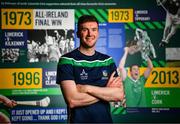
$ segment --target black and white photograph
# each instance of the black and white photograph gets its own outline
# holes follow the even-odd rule
[[[179,55],[180,51],[180,48],[166,48],[165,53],[166,51],[166,59],[167,61],[171,61],[176,60],[177,61],[178,60],[179,62],[180,58],[180,53]]]
[[[2,48],[1,51],[2,60],[1,58],[2,62],[2,63],[9,62],[10,63],[14,63],[18,61],[19,59],[20,50],[17,48]]]
[[[35,62],[58,62],[59,58],[66,53],[67,53],[73,50],[75,46],[74,37],[74,30],[71,30],[63,29],[61,30],[30,30],[28,33],[28,38],[27,42],[28,54],[27,53],[28,62],[32,63]]]
[[[166,45],[170,42],[172,37],[175,35],[180,24],[180,1],[178,0],[155,0],[157,1],[157,5],[162,7],[165,11],[166,12],[165,25],[162,39],[159,45],[161,46],[161,47]]]

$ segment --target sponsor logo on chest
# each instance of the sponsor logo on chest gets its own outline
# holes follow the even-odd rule
[[[80,74],[80,79],[83,80],[87,80],[88,78],[88,73],[86,73],[84,69],[83,69],[81,73]]]

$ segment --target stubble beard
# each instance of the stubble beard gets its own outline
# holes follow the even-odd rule
[[[80,41],[82,47],[86,48],[87,49],[94,48],[96,43],[95,41],[94,44],[90,45],[89,45],[85,43]]]

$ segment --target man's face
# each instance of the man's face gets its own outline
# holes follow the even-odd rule
[[[132,66],[130,73],[132,78],[135,80],[137,80],[139,77],[139,67],[137,65],[133,65],[135,66]]]
[[[98,36],[99,36],[98,25],[96,22],[86,22],[82,24],[81,24],[79,28],[78,37],[80,38],[81,46],[85,48],[93,48],[95,46]]]

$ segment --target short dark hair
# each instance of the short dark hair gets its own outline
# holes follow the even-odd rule
[[[96,22],[99,26],[99,23],[96,17],[92,15],[81,15],[83,16],[79,17],[78,21],[78,25],[77,26],[79,31],[79,29],[81,24],[87,22]]]

